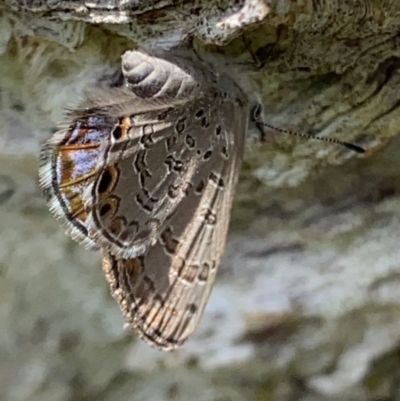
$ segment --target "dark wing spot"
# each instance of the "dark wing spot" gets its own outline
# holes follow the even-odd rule
[[[211,155],[212,157],[212,152],[213,151],[209,150],[205,152],[203,156],[203,160],[205,161],[209,159],[210,159]]]
[[[122,136],[122,130],[120,125],[117,125],[112,132],[113,137],[117,140],[121,138]]]
[[[112,173],[111,173],[110,169],[106,169],[103,173],[100,180],[98,187],[99,194],[100,193],[105,193],[108,189],[112,183],[113,179]]]
[[[221,176],[216,174],[213,172],[211,172],[209,176],[209,180],[215,184],[218,188],[222,189],[225,187],[225,183],[223,178],[221,178]]]
[[[111,205],[109,203],[105,203],[100,209],[100,216],[104,216],[108,213],[109,213],[111,209]]]
[[[182,118],[178,120],[175,126],[176,131],[178,134],[182,134],[184,132],[185,128],[185,118]]]
[[[211,210],[210,209],[206,209],[204,212],[204,216],[205,222],[209,225],[215,225],[217,222],[217,217],[215,213]]]
[[[173,235],[172,231],[168,226],[162,233],[160,237],[161,237],[161,242],[167,252],[172,255],[176,253],[176,250],[179,244],[179,241],[174,238]]]
[[[178,172],[182,171],[183,167],[183,163],[179,160],[175,160],[175,162],[173,168],[174,171]]]
[[[174,199],[178,197],[179,193],[179,186],[178,186],[171,184],[168,190],[168,196],[172,199]]]
[[[190,149],[195,147],[196,143],[195,139],[190,135],[186,135],[185,141],[187,145]]]
[[[195,113],[195,117],[197,118],[201,118],[204,114],[204,109],[200,109]]]
[[[205,116],[201,119],[200,124],[203,128],[207,128],[209,125],[209,119]]]
[[[186,308],[189,315],[191,317],[197,312],[198,308],[196,304],[192,303],[186,306],[188,307]]]
[[[204,180],[201,180],[198,185],[197,185],[195,189],[195,193],[196,195],[200,195],[204,190],[205,186],[205,184]]]

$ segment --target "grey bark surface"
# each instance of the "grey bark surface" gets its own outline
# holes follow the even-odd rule
[[[0,0],[0,399],[13,401],[128,400],[368,400],[400,400],[400,229],[399,128],[400,4],[396,1],[233,1],[147,1],[50,1]],[[138,47],[161,51],[183,44],[190,36],[199,51],[231,69],[240,84],[250,84],[249,93],[262,98],[266,120],[279,127],[357,143],[368,151],[361,156],[341,147],[269,132],[267,144],[248,146],[242,169],[225,256],[208,307],[196,333],[183,349],[167,354],[149,348],[124,327],[123,319],[102,274],[99,255],[83,250],[70,240],[50,215],[37,185],[38,156],[41,143],[51,136],[65,108],[79,104],[87,87],[112,83],[123,51]]]

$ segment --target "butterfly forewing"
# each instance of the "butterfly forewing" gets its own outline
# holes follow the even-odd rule
[[[95,176],[99,173],[98,162],[102,155],[102,145],[108,138],[109,132],[117,121],[116,117],[109,115],[100,115],[92,110],[88,109],[71,112],[67,119],[65,127],[58,132],[43,146],[41,154],[41,166],[39,172],[39,182],[47,198],[50,210],[65,226],[68,233],[79,242],[84,244],[87,248],[94,249],[99,247],[89,238],[86,224],[87,214],[83,201],[83,195],[86,189],[93,183]]]
[[[227,135],[217,132],[220,128],[217,107],[211,103],[212,98],[208,96],[196,102],[192,101],[184,106],[175,107],[171,112],[175,122],[163,130],[163,135],[160,140],[154,136],[155,129],[153,125],[142,122],[142,134],[136,144],[129,138],[117,141],[110,146],[109,157],[120,161],[113,164],[106,163],[101,169],[102,173],[96,177],[87,198],[89,212],[88,228],[96,242],[107,249],[116,256],[125,258],[134,257],[144,252],[147,247],[155,243],[157,232],[161,230],[169,217],[182,207],[181,200],[189,186],[197,186],[206,180],[214,165],[224,162],[225,153],[229,147]]]
[[[155,241],[154,234],[162,222],[177,204],[176,200],[171,202],[166,193],[182,185],[183,181],[189,181],[194,169],[194,159],[192,153],[199,152],[206,136],[194,126],[193,135],[201,134],[196,140],[191,136],[183,137],[183,129],[188,125],[187,116],[196,109],[194,99],[201,89],[205,92],[209,85],[200,69],[195,68],[188,63],[190,71],[186,71],[170,62],[138,52],[127,52],[123,57],[123,68],[128,88],[105,91],[92,91],[86,100],[87,107],[70,112],[64,129],[60,130],[43,148],[41,157],[40,182],[49,199],[50,208],[57,218],[62,220],[71,236],[91,249],[105,247],[117,256],[132,257],[144,252],[146,247]],[[183,146],[183,140],[196,146]],[[184,162],[192,158],[191,167]],[[205,103],[206,99],[200,96],[199,101]],[[130,94],[129,89],[141,96]],[[170,169],[175,173],[167,176]]]
[[[99,245],[92,239],[87,226],[87,221],[90,211],[84,201],[84,195],[93,184],[95,180],[100,174],[110,146],[111,136],[125,120],[127,114],[133,107],[138,115],[143,112],[150,113],[152,109],[163,109],[159,102],[154,102],[147,100],[140,102],[136,99],[132,99],[132,95],[125,90],[119,89],[110,89],[106,91],[98,90],[90,92],[85,102],[87,107],[68,111],[65,120],[57,133],[43,145],[40,158],[39,182],[48,201],[49,208],[56,218],[60,219],[68,234],[89,249],[98,249]],[[161,127],[154,124],[154,128],[160,137],[167,124],[163,123]]]

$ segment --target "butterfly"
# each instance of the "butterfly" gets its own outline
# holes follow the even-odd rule
[[[65,123],[42,147],[39,180],[51,212],[63,225],[70,236],[88,249],[101,250],[105,275],[113,295],[132,328],[150,344],[164,350],[170,350],[182,345],[197,327],[210,294],[225,245],[234,191],[238,179],[249,117],[248,99],[240,88],[226,74],[220,74],[189,51],[170,52],[162,55],[152,55],[142,51],[129,51],[122,55],[121,69],[124,82],[123,87],[91,91],[80,107],[68,111]]]

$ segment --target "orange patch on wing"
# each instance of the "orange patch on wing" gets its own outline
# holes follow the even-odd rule
[[[97,143],[86,143],[84,144],[79,144],[63,145],[62,147],[62,151],[69,151],[85,149],[94,149],[99,147],[99,144]]]
[[[128,136],[128,131],[131,126],[130,118],[128,117],[124,117],[120,119],[119,123],[121,130],[121,134],[122,132],[121,138],[122,138],[126,139]]]
[[[142,271],[142,267],[141,264],[138,259],[129,259],[125,261],[124,267],[129,278],[132,282],[135,282]]]
[[[80,192],[69,188],[70,189],[65,189],[60,191],[64,198],[64,202],[65,202],[70,214],[72,218],[75,218],[83,222],[87,219],[87,214],[84,208],[82,197]]]
[[[123,229],[126,226],[127,222],[123,217],[119,217],[119,218],[114,219],[108,227],[111,233],[115,235],[116,234],[120,233]]]

